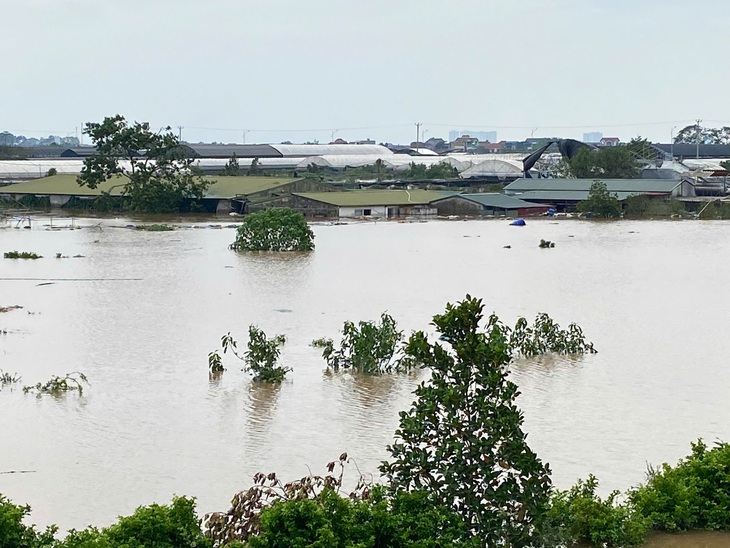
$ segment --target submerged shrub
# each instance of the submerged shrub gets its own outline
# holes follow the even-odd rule
[[[22,252],[14,251],[10,251],[8,252],[4,252],[4,258],[9,259],[39,259],[43,257],[33,252],[28,252],[24,251]]]
[[[371,321],[361,321],[356,324],[350,321],[345,322],[342,331],[342,336],[339,348],[335,348],[333,339],[323,338],[314,340],[311,345],[322,350],[322,355],[326,362],[328,368],[337,371],[341,369],[350,369],[354,371],[371,375],[375,375],[408,369],[408,363],[394,358],[399,345],[403,338],[403,332],[397,329],[397,323],[388,313],[382,313],[379,323]]]
[[[83,373],[77,372],[71,372],[62,377],[54,376],[48,381],[44,383],[39,382],[35,385],[31,386],[23,386],[23,393],[35,392],[38,396],[45,394],[57,395],[72,391],[77,391],[79,395],[83,394],[84,384],[88,385],[88,379]]]
[[[271,383],[280,383],[291,369],[277,364],[281,351],[281,347],[286,343],[286,337],[281,334],[268,338],[263,330],[254,325],[249,325],[249,339],[247,345],[248,350],[242,355],[237,350],[238,343],[229,332],[221,338],[221,344],[224,355],[230,350],[234,356],[245,363],[244,370],[253,374],[253,380]],[[222,374],[225,369],[220,353],[216,350],[210,353],[208,357],[209,371],[212,377]]]
[[[237,230],[236,239],[230,248],[235,250],[254,251],[309,251],[314,249],[314,235],[302,214],[287,208],[273,208],[245,215],[241,226]]]

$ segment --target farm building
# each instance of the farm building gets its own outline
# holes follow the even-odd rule
[[[267,205],[272,206],[287,207],[301,212],[308,217],[344,218],[351,217],[371,217],[385,219],[414,216],[435,216],[438,212],[432,204],[436,200],[453,194],[453,192],[422,190],[348,190],[337,192],[316,192],[294,193],[289,197]]]
[[[689,180],[669,179],[602,179],[598,180],[588,179],[538,179],[522,178],[511,183],[505,187],[505,193],[523,200],[545,204],[551,204],[561,211],[574,209],[577,203],[588,198],[591,185],[597,181],[605,184],[609,193],[614,194],[621,201],[631,196],[642,194],[659,199],[666,199],[670,197],[687,197],[695,195],[693,184]]]
[[[323,192],[331,190],[329,186],[316,180],[302,178],[246,177],[227,177],[205,178],[213,182],[202,200],[208,203],[208,209],[221,213],[227,213],[233,210],[242,213],[247,212],[251,206],[290,195],[294,192],[316,191]],[[116,177],[106,181],[94,189],[78,185],[75,175],[57,175],[0,187],[0,195],[13,200],[19,200],[26,196],[48,197],[51,207],[63,207],[73,199],[84,200],[93,200],[105,192],[114,197],[121,197],[127,179],[123,177]]]
[[[431,203],[437,209],[439,216],[496,216],[523,217],[541,215],[549,210],[551,205],[528,202],[518,198],[499,193],[476,193],[472,194],[461,194],[445,197]]]

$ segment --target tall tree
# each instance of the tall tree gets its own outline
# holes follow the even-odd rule
[[[551,485],[549,469],[528,446],[522,427],[523,415],[515,402],[518,393],[517,386],[508,379],[508,366],[516,354],[533,355],[549,352],[577,353],[594,351],[591,344],[585,342],[580,328],[574,325],[563,331],[546,315],[540,315],[532,328],[522,317],[513,330],[506,327],[493,314],[482,329],[483,307],[481,300],[467,296],[463,302],[448,306],[444,314],[435,316],[433,320],[442,341],[449,345],[450,349],[437,342],[432,344],[423,332],[414,333],[406,345],[405,356],[431,371],[430,380],[419,385],[415,392],[417,398],[409,411],[400,413],[400,424],[394,444],[388,448],[391,458],[380,467],[395,492],[425,490],[434,496],[435,500],[460,514],[473,534],[489,547],[529,546],[538,539]]]
[[[107,117],[100,123],[86,123],[84,133],[89,135],[96,149],[95,153],[85,159],[83,168],[77,179],[79,185],[94,189],[104,182],[117,175],[123,176],[123,194],[129,198],[130,210],[156,213],[180,212],[192,200],[201,199],[210,184],[192,170],[192,159],[187,157],[177,136],[172,133],[170,126],[157,132],[152,131],[148,122],[129,124],[123,116],[117,115],[112,117]]]

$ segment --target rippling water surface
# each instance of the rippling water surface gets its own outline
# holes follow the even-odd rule
[[[255,471],[275,471],[288,480],[319,470],[345,450],[355,458],[362,472],[376,473],[397,425],[398,411],[407,408],[418,377],[363,378],[324,374],[324,362],[309,341],[322,336],[336,337],[344,320],[375,319],[387,309],[405,330],[427,328],[431,316],[467,293],[479,297],[506,322],[545,311],[562,324],[577,321],[600,351],[577,361],[553,358],[515,363],[512,376],[520,386],[529,442],[552,467],[554,480],[561,488],[594,472],[604,490],[623,489],[643,481],[647,463],[673,462],[687,454],[694,438],[730,440],[730,369],[726,364],[730,266],[730,224],[692,221],[607,223],[539,220],[519,229],[503,221],[357,224],[315,227],[317,250],[307,255],[236,254],[226,248],[234,237],[234,229],[190,228],[154,233],[121,228],[127,221],[107,221],[100,229],[50,231],[40,222],[31,230],[0,229],[0,251],[31,250],[47,257],[36,261],[0,260],[0,306],[21,305],[25,308],[0,315],[0,369],[21,374],[25,385],[78,369],[92,382],[83,397],[36,397],[5,389],[0,394],[0,472],[26,469],[29,473],[0,475],[0,492],[32,506],[35,523],[57,522],[64,528],[106,524],[144,503],[168,501],[173,494],[196,495],[201,513],[226,508],[233,492],[248,487]],[[254,386],[232,361],[220,382],[208,382],[207,355],[228,330],[243,342],[251,322],[269,333],[287,335],[282,361],[295,369],[280,387]],[[554,249],[538,249],[540,238],[557,242]],[[84,257],[55,260],[56,252]]]

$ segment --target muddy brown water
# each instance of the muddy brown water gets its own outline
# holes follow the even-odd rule
[[[369,379],[325,374],[322,358],[308,343],[320,336],[336,337],[344,320],[374,319],[387,309],[405,330],[428,328],[431,316],[467,293],[478,296],[507,322],[544,311],[564,325],[575,320],[600,351],[575,361],[552,357],[517,363],[513,368],[530,443],[551,467],[555,483],[563,488],[592,472],[600,478],[602,492],[634,486],[644,479],[647,463],[673,462],[688,453],[692,439],[730,439],[730,413],[727,320],[730,303],[730,223],[689,221],[663,222],[528,221],[527,227],[512,227],[505,221],[352,224],[315,227],[317,250],[305,255],[237,254],[228,250],[234,229],[191,228],[155,233],[124,229],[127,220],[81,221],[82,230],[52,230],[37,221],[31,230],[0,229],[0,250],[34,251],[46,257],[36,261],[0,260],[0,306],[23,305],[0,316],[0,369],[19,373],[28,385],[68,371],[84,371],[92,384],[82,397],[40,398],[5,389],[0,394],[0,472],[23,470],[29,473],[0,474],[0,492],[32,506],[36,524],[55,522],[65,528],[107,524],[141,504],[168,501],[173,494],[196,495],[200,512],[225,509],[233,493],[248,486],[255,471],[275,471],[287,480],[324,470],[324,465],[346,450],[362,472],[375,474],[397,425],[398,411],[407,408],[419,376]],[[295,369],[279,388],[253,386],[232,360],[220,382],[208,382],[206,357],[228,330],[243,342],[250,323],[288,338],[281,361]],[[538,249],[540,238],[556,242],[554,249]],[[679,536],[652,546],[681,546]],[[70,258],[55,259],[57,251]]]

